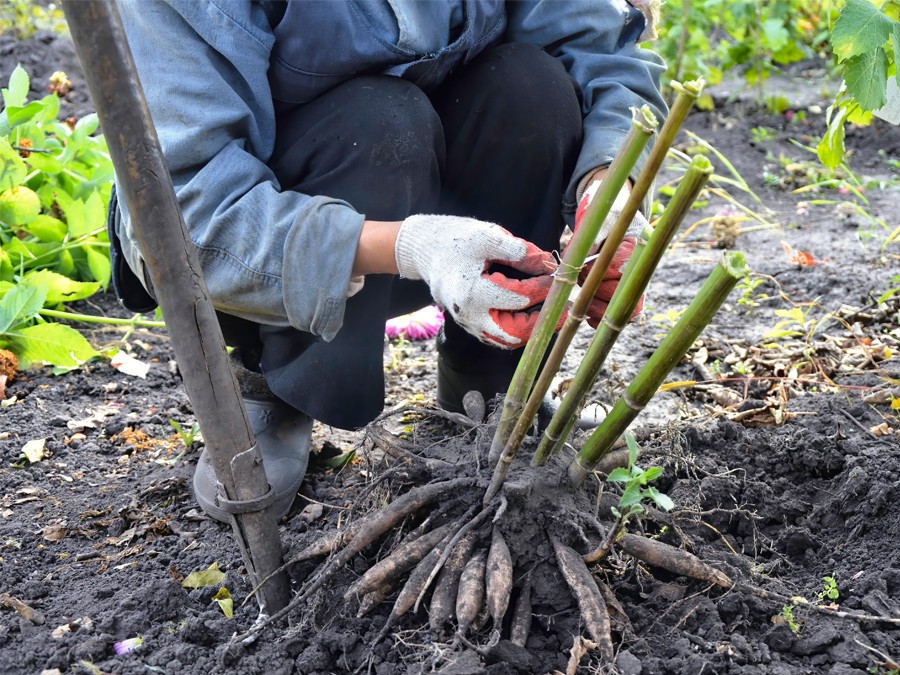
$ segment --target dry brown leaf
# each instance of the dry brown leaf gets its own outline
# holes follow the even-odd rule
[[[52,541],[59,541],[65,538],[67,534],[67,529],[65,525],[57,523],[46,526],[42,529],[42,536],[45,540]]]

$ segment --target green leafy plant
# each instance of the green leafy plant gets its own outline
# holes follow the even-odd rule
[[[796,604],[787,604],[782,607],[780,615],[781,619],[788,627],[794,635],[798,635],[801,628],[801,622],[795,615]]]
[[[95,114],[69,124],[58,120],[59,98],[55,92],[37,101],[27,101],[31,78],[19,65],[12,73],[7,88],[1,89],[5,108],[0,114],[0,345],[18,355],[22,369],[36,363],[48,363],[61,370],[73,368],[98,354],[76,330],[47,318],[72,318],[64,312],[64,303],[85,299],[108,285],[111,272],[105,221],[114,170],[103,137],[95,134],[99,124]]]
[[[63,12],[53,3],[40,3],[33,0],[4,0],[0,5],[0,34],[11,33],[18,39],[25,39],[30,37],[40,30],[46,30],[62,34],[68,31]]]
[[[642,469],[636,465],[639,449],[636,441],[632,433],[626,433],[625,438],[629,453],[627,467],[620,467],[613,470],[607,477],[607,481],[613,483],[621,483],[623,487],[623,492],[619,500],[618,508],[613,508],[613,514],[619,519],[626,521],[631,517],[642,514],[645,510],[643,503],[653,504],[667,512],[674,507],[674,502],[668,496],[649,484],[662,475],[663,471],[661,467],[650,467],[646,469]]]
[[[746,83],[754,85],[768,78],[784,66],[828,51],[828,27],[836,12],[835,3],[825,0],[806,2],[798,0],[682,0],[663,3],[659,39],[653,45],[665,58],[669,67],[668,77],[677,80],[702,77],[713,84],[718,83],[727,71],[740,70]]]
[[[185,448],[186,449],[190,449],[196,440],[202,440],[199,434],[200,428],[198,423],[193,424],[190,429],[186,430],[178,421],[171,419],[169,423],[176,431],[179,435]]]
[[[823,579],[823,588],[817,595],[819,602],[824,602],[825,600],[836,601],[840,595],[837,587],[837,583],[835,578],[831,576],[825,576]]]

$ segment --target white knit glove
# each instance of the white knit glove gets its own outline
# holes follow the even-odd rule
[[[499,225],[464,217],[433,215],[414,215],[402,222],[396,241],[395,256],[400,275],[410,279],[421,279],[427,283],[436,302],[446,309],[460,326],[483,342],[507,348],[516,348],[524,345],[534,327],[539,312],[528,310],[546,299],[557,264],[551,254],[520,238],[515,237]],[[512,279],[498,272],[488,274],[487,269],[493,263],[500,263],[531,276],[523,280]]]

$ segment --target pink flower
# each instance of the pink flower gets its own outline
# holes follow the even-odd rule
[[[444,321],[443,313],[438,307],[431,305],[414,312],[388,320],[385,327],[385,332],[388,338],[392,339],[403,338],[414,341],[428,339],[436,335]]]

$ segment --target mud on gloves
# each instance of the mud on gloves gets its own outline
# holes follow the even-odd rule
[[[484,343],[507,348],[523,347],[536,323],[538,311],[527,311],[545,300],[552,283],[552,274],[558,266],[553,256],[495,224],[464,217],[433,215],[414,215],[403,221],[396,240],[395,255],[400,275],[410,279],[421,279],[427,283],[436,302],[449,312],[460,326]],[[515,269],[529,276],[520,280],[511,278],[499,272],[488,273],[488,267],[495,262]]]
[[[618,285],[622,271],[634,250],[637,236],[649,225],[647,219],[638,211],[627,229],[625,236],[611,259],[610,264],[587,312],[589,324],[594,328],[598,326]],[[595,241],[596,245],[591,251],[592,254],[599,250],[626,204],[629,194],[627,188],[620,191],[602,225]],[[601,178],[592,181],[585,190],[577,209],[575,219],[575,230],[579,227],[592,200],[601,185]],[[590,262],[582,270],[579,276],[579,282],[583,284],[591,268]],[[631,317],[637,316],[643,310],[643,295],[639,301]]]

